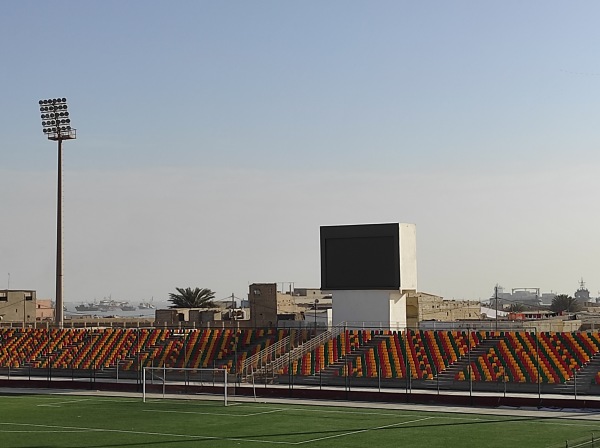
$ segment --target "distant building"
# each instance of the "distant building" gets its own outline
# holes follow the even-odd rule
[[[417,328],[419,322],[426,321],[441,321],[478,320],[481,318],[481,304],[479,301],[459,300],[444,300],[442,297],[422,292],[408,293],[406,305],[407,325],[410,328]]]
[[[547,306],[551,305],[553,301],[556,296],[556,294],[552,292],[548,293],[542,293],[540,297],[541,303],[543,305]]]
[[[36,301],[36,317],[35,315],[36,320],[54,320],[55,314],[55,310],[52,301],[48,299],[40,299]]]
[[[199,328],[216,321],[221,321],[222,310],[201,308],[176,308],[172,309],[159,309],[155,311],[155,326],[162,326],[170,327],[174,326],[180,326],[188,328]]]
[[[293,293],[295,300],[295,302],[299,305],[303,304],[313,306],[317,299],[318,308],[322,308],[327,305],[331,307],[332,298],[330,293],[323,293],[320,289],[302,288],[294,288]]]
[[[279,320],[304,320],[303,310],[296,303],[295,298],[292,294],[279,292],[276,283],[254,283],[249,286],[248,298],[250,303],[250,319],[252,326],[256,327],[267,326],[276,326]]]
[[[535,311],[542,306],[550,306],[557,294],[553,292],[547,293],[540,293],[540,288],[513,288],[511,292],[506,292],[502,286],[497,286],[498,310],[507,308],[514,304],[520,304],[525,306],[527,310]],[[572,296],[579,301],[582,305],[587,306],[591,303],[597,302],[597,299],[590,296],[590,291],[585,287],[585,283],[582,278],[579,283],[579,287]],[[496,296],[495,291],[489,301],[490,306],[495,308]]]
[[[0,290],[0,320],[8,322],[23,322],[21,323],[35,322],[36,316],[36,291],[30,290],[6,290]]]
[[[538,309],[542,304],[542,296],[540,293],[540,288],[513,288],[511,292],[505,292],[504,287],[498,286],[491,298],[489,302],[492,308],[496,308],[496,304],[499,310],[501,310],[515,304],[520,304],[529,309]],[[544,300],[551,300],[550,296],[547,294],[543,294]]]
[[[512,321],[513,320],[533,320],[546,319],[556,317],[558,313],[548,310],[530,310],[526,311],[516,312],[511,312],[507,314],[507,319]]]

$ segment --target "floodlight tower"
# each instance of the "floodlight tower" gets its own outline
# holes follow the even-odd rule
[[[63,140],[70,140],[76,138],[76,130],[71,127],[71,121],[69,115],[66,98],[56,98],[54,99],[47,99],[39,101],[43,130],[49,140],[57,141],[58,147],[58,176],[57,199],[57,235],[56,258],[56,286],[55,309],[55,322],[59,329],[63,327],[64,308],[63,307],[63,266],[62,235],[62,144]]]

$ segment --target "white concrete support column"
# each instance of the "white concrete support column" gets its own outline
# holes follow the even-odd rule
[[[350,326],[363,326],[371,328],[381,327],[385,329],[404,329],[406,325],[406,294],[396,290],[341,290],[332,292],[333,323],[348,322]]]

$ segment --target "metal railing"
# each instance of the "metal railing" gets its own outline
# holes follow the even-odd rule
[[[285,366],[302,357],[306,354],[314,350],[321,345],[341,334],[346,329],[341,325],[318,334],[306,342],[292,348],[290,345],[291,340],[289,336],[247,359],[248,363],[244,363],[242,380],[255,375],[265,374],[269,372],[277,372]],[[279,351],[283,348],[283,352]]]
[[[241,367],[241,379],[244,380],[279,356],[283,356],[289,349],[291,342],[291,337],[288,335],[255,354],[245,359]]]
[[[588,436],[577,439],[567,440],[563,443],[559,443],[552,445],[547,448],[596,448],[600,447],[600,440],[593,432],[591,436],[592,437]]]

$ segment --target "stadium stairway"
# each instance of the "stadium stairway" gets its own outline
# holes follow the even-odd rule
[[[559,393],[570,393],[574,391],[575,387],[575,380],[577,383],[577,393],[585,394],[589,392],[592,385],[595,381],[596,374],[600,371],[600,353],[594,355],[589,362],[581,369],[577,372],[576,377],[572,375],[565,383],[556,386],[556,391]]]
[[[490,349],[497,347],[501,338],[497,337],[491,337],[481,341],[477,347],[471,349],[469,357],[468,352],[456,362],[450,365],[438,375],[437,382],[435,377],[433,382],[431,380],[424,382],[424,387],[429,388],[434,388],[438,387],[438,381],[440,387],[448,386],[449,387],[454,383],[456,375],[465,369],[469,364],[469,359],[472,361],[488,353]]]
[[[366,354],[370,350],[377,352],[378,345],[384,340],[390,337],[390,335],[374,334],[371,339],[367,341],[363,344],[333,363],[327,366],[318,372],[313,376],[304,378],[303,382],[308,384],[312,382],[318,383],[321,379],[326,380],[335,378],[339,378],[339,374],[349,362],[353,365],[356,365],[356,359]]]
[[[243,341],[241,336],[236,350],[233,343],[231,349],[220,358],[220,365],[228,365],[232,370],[230,371],[240,373],[240,371],[243,360],[251,356],[255,353],[273,344],[288,334],[279,332],[273,333],[266,332],[263,334],[255,334],[252,340]],[[237,367],[235,365],[237,359]]]

